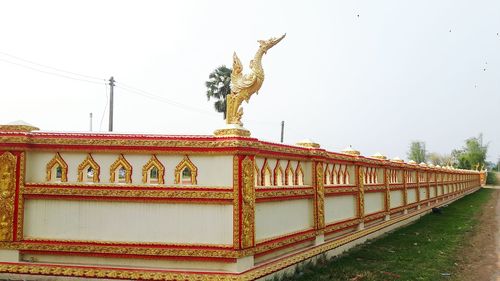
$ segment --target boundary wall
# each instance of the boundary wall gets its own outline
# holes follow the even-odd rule
[[[334,253],[422,216],[433,207],[448,203],[476,190],[485,183],[485,172],[462,170],[407,163],[397,159],[389,161],[380,155],[365,157],[354,151],[341,153],[329,152],[312,143],[302,143],[296,146],[271,143],[248,137],[181,136],[38,132],[0,128],[0,273],[118,279],[167,280],[255,280],[288,268],[323,253]]]

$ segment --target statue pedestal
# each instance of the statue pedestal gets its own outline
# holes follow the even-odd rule
[[[217,137],[226,137],[230,136],[245,137],[250,137],[251,134],[249,130],[246,129],[242,126],[238,124],[226,124],[226,128],[218,129],[214,131],[214,135]]]

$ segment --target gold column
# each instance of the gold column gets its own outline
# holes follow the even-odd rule
[[[389,215],[390,213],[390,191],[390,185],[389,176],[389,172],[387,168],[385,168],[384,171],[385,186],[386,190],[385,197],[385,209],[386,215]]]
[[[418,169],[416,172],[416,179],[417,187],[416,200],[418,204],[420,201],[420,172]]]
[[[406,209],[407,203],[407,183],[408,173],[410,173],[410,171],[408,170],[403,170],[403,205]]]
[[[315,193],[314,202],[315,226],[315,230],[316,228],[318,234],[323,232],[325,225],[324,202],[324,177],[323,162],[314,162],[313,173],[313,181]]]
[[[358,196],[358,218],[362,221],[364,221],[364,175],[363,170],[361,166],[357,166],[357,172],[358,178],[357,176]]]
[[[254,156],[244,155],[235,155],[233,161],[234,198],[233,205],[233,213],[234,217],[233,222],[233,239],[235,249],[245,249],[253,247],[255,243],[255,200],[254,173]]]
[[[13,241],[14,206],[16,182],[16,170],[17,158],[11,152],[4,152],[0,157],[0,241]]]

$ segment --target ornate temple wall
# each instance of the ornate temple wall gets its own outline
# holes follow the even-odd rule
[[[52,133],[20,131],[4,131],[0,129],[0,272],[27,273],[41,275],[123,279],[208,280],[255,280],[320,254],[335,251],[391,229],[426,213],[433,207],[447,204],[479,188],[484,182],[484,172],[459,170],[388,160],[379,156],[367,157],[352,152],[339,153],[327,152],[314,143],[305,143],[295,146],[270,143],[246,137],[182,136]]]

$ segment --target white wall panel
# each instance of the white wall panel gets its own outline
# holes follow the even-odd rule
[[[261,240],[294,232],[307,229],[313,227],[313,204],[311,199],[302,199],[298,200],[278,201],[257,203],[256,206],[255,216],[256,236],[256,240]]]
[[[427,199],[427,188],[421,187],[420,190],[420,199],[423,200]]]
[[[232,244],[232,205],[188,204],[138,203],[130,202],[80,201],[47,200],[26,200],[25,207],[24,233],[26,237],[33,238],[116,241],[141,242],[187,243],[222,244]]]
[[[413,189],[408,189],[407,192],[408,196],[407,197],[407,203],[410,204],[415,203],[417,200],[417,192],[418,192],[417,188],[411,188]]]
[[[392,190],[390,194],[390,199],[391,197],[390,203],[390,207],[393,208],[399,207],[403,205],[404,201],[403,200],[403,190]]]
[[[364,204],[365,210],[365,214],[369,214],[379,212],[384,210],[384,202],[385,192],[368,192],[370,193],[365,193],[364,197],[365,201]]]
[[[327,224],[352,218],[356,217],[357,201],[355,195],[343,195],[341,196],[331,196],[325,197],[325,220]]]

